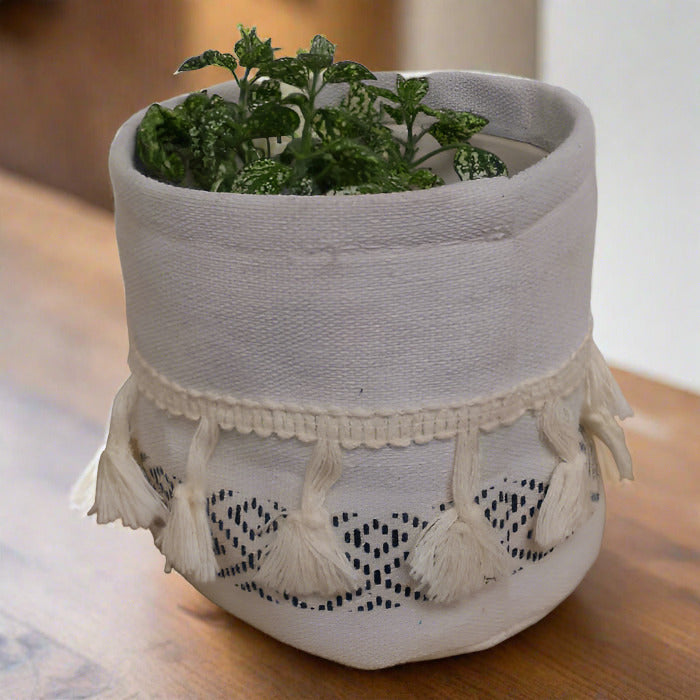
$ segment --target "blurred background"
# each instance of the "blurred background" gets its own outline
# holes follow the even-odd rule
[[[213,69],[177,76],[172,73],[184,58],[210,48],[231,50],[238,22],[256,26],[263,37],[271,36],[283,55],[307,45],[314,33],[324,33],[338,45],[337,59],[353,58],[376,70],[476,69],[534,77],[569,88],[590,106],[597,126],[600,204],[593,300],[597,342],[613,364],[695,391],[700,391],[700,222],[698,175],[700,105],[697,70],[700,3],[689,0],[588,0],[341,0],[0,0],[0,170],[63,191],[105,211],[112,207],[106,155],[115,130],[132,113],[150,103],[222,81],[226,73]]]

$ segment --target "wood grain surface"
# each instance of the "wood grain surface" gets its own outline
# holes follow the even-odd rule
[[[161,558],[147,533],[97,525],[67,508],[70,485],[98,445],[113,394],[126,375],[127,344],[119,263],[109,214],[0,172],[0,470],[4,479],[0,495],[0,698],[70,697],[397,698],[407,697],[689,698],[700,697],[700,397],[628,373],[615,372],[637,416],[625,423],[638,481],[608,488],[608,521],[601,555],[578,589],[544,620],[495,648],[478,653],[371,672],[353,670],[313,657],[278,642],[214,606],[177,575],[163,575]]]

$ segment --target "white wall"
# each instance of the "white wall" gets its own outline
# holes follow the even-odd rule
[[[596,122],[599,194],[599,217],[592,301],[597,344],[612,363],[700,392],[700,68],[700,2],[689,0],[542,0],[540,8],[540,78],[574,91],[588,104]]]

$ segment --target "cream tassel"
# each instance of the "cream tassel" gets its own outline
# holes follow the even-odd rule
[[[422,531],[409,560],[412,574],[427,597],[438,602],[447,603],[480,589],[487,580],[497,578],[508,572],[509,564],[505,549],[498,542],[481,508],[473,500],[479,489],[478,427],[458,433],[456,440],[453,469],[453,496],[454,506],[444,511]]]
[[[130,440],[129,418],[138,396],[138,390],[135,379],[131,375],[118,392],[113,403],[108,436],[105,447],[99,459],[97,470],[94,504],[87,515],[96,514],[98,524],[106,523],[121,519],[124,525],[133,528],[149,528],[156,519],[164,519],[167,515],[167,511],[160,497],[149,483],[143,471],[133,457]],[[79,481],[80,490],[88,489],[91,474],[89,467]]]
[[[633,411],[624,397],[605,360],[595,343],[591,343],[591,355],[587,370],[585,387],[586,391],[584,404],[590,406],[605,406],[611,414],[623,419],[633,416]]]
[[[285,593],[303,596],[311,594],[334,595],[356,589],[361,583],[334,534],[329,513],[323,505],[328,491],[339,478],[343,469],[339,443],[321,437],[315,445],[311,458],[306,470],[300,509],[289,513],[279,524],[275,539],[271,544],[255,579],[259,585]]]
[[[593,503],[591,499],[591,481],[588,468],[587,457],[579,448],[580,437],[577,418],[561,399],[557,398],[546,403],[540,416],[540,430],[543,436],[549,443],[560,460],[552,473],[547,491],[538,515],[535,530],[535,540],[541,548],[548,549],[557,545],[569,536],[590,517],[593,511]]]
[[[631,456],[627,448],[623,430],[614,417],[623,419],[634,414],[626,401],[598,348],[592,343],[591,356],[585,381],[585,393],[580,422],[588,434],[595,438],[596,451],[599,462],[605,462],[607,456],[597,443],[598,439],[607,446],[615,462],[620,479],[634,479]]]
[[[98,466],[100,457],[106,446],[106,441],[95,453],[81,474],[75,482],[70,493],[70,505],[72,509],[76,510],[85,515],[86,515],[95,501]]]
[[[220,430],[217,422],[203,415],[196,430],[190,446],[186,468],[186,481],[176,484],[170,507],[170,516],[164,528],[159,534],[156,543],[166,557],[166,572],[174,568],[184,575],[201,582],[207,582],[215,579],[218,571],[207,513],[206,478],[206,468],[218,442]]]

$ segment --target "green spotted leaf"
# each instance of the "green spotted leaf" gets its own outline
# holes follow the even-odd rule
[[[211,102],[211,97],[204,91],[193,93],[188,96],[185,101],[174,108],[173,112],[181,118],[183,124],[189,132]]]
[[[246,137],[243,125],[237,120],[235,111],[231,104],[218,95],[209,96],[205,92],[192,94],[175,109],[186,126],[188,142],[188,170],[195,183],[204,189],[216,191],[228,190],[238,169],[237,158],[243,156],[242,148]]]
[[[376,80],[376,76],[363,65],[352,61],[343,61],[331,65],[325,72],[323,78],[325,83],[340,83],[347,82],[352,83],[364,80]]]
[[[302,89],[307,89],[309,82],[309,75],[307,67],[298,58],[292,57],[284,57],[275,60],[267,64],[259,70],[260,74],[277,80],[283,83]]]
[[[492,153],[476,147],[466,144],[459,148],[456,152],[454,158],[454,167],[457,174],[461,180],[467,179],[471,180],[502,175],[507,174],[507,169],[502,160]]]
[[[335,174],[339,180],[344,180],[349,184],[360,184],[372,180],[384,170],[383,160],[368,148],[348,138],[340,138],[327,145],[327,153],[331,155],[338,168]]]
[[[338,190],[350,186],[363,186],[381,181],[386,178],[387,170],[385,162],[367,147],[353,139],[340,138],[333,141],[323,142],[311,158],[306,161],[308,170],[307,175],[313,179],[319,192],[326,192]]]
[[[419,104],[426,95],[430,86],[426,77],[411,78],[407,79],[400,75],[397,75],[396,84],[396,90],[400,103],[406,110],[417,111]]]
[[[332,58],[327,57],[322,55],[305,52],[297,54],[297,59],[311,71],[317,73],[329,67],[332,63]]]
[[[299,127],[300,121],[299,115],[292,109],[276,103],[265,103],[255,108],[250,115],[246,123],[249,138],[266,138],[286,136],[291,135]]]
[[[256,28],[247,29],[241,25],[237,26],[242,37],[235,44],[234,51],[242,67],[259,67],[271,62],[274,58],[274,50],[271,44],[271,39],[261,40],[257,35]]]
[[[426,168],[414,170],[408,177],[408,183],[412,189],[428,189],[445,184],[444,180],[439,176]]]
[[[293,172],[291,168],[279,162],[269,159],[260,159],[247,166],[239,172],[233,184],[232,191],[245,194],[280,194],[287,189],[288,184],[292,178]]]
[[[297,195],[308,196],[314,194],[318,194],[319,192],[315,190],[314,183],[309,177],[303,177],[299,179],[292,178],[287,184],[287,187],[282,192],[282,194]]]
[[[398,161],[403,162],[401,151],[401,144],[395,137],[391,129],[384,125],[380,124],[373,124],[368,129],[364,137],[367,144],[372,150],[386,160],[390,166]]]
[[[198,173],[193,166],[193,170],[197,179],[201,178],[203,188],[207,189],[214,192],[223,191],[230,192],[233,183],[239,171],[239,169],[234,157],[229,156],[229,158],[216,161],[210,169],[202,173]]]
[[[229,53],[224,53],[214,50],[208,50],[199,55],[189,58],[181,64],[175,73],[197,70],[209,66],[217,66],[226,68],[233,73],[238,65],[235,57]]]
[[[308,51],[319,56],[327,56],[332,60],[335,55],[335,44],[327,39],[323,34],[317,34],[311,41],[311,46]]]
[[[343,124],[342,117],[343,113],[340,109],[331,107],[318,109],[314,115],[313,122],[313,128],[317,136],[323,141],[329,141],[337,138],[343,129]]]
[[[361,119],[373,121],[377,121],[379,116],[375,105],[376,101],[376,94],[367,85],[357,82],[352,82],[349,87],[347,93],[340,104],[343,109]]]
[[[458,112],[450,110],[434,110],[434,114],[439,120],[430,126],[429,132],[438,142],[442,146],[466,142],[472,136],[481,130],[489,121],[483,117],[469,112]]]
[[[366,87],[375,97],[384,99],[394,103],[399,103],[399,96],[387,88],[383,88],[375,85],[367,85]]]
[[[335,54],[336,46],[323,35],[317,34],[312,39],[309,52],[311,54],[327,57],[332,61]]]
[[[306,109],[309,102],[309,98],[304,94],[300,92],[294,92],[283,96],[281,102],[283,104],[289,104],[298,107],[302,110]]]
[[[439,116],[440,110],[433,108],[421,103],[418,108],[418,111],[429,116],[435,117]]]
[[[441,150],[454,149],[454,167],[462,180],[504,174],[506,166],[494,155],[468,145],[468,139],[487,123],[481,116],[423,105],[429,86],[428,78],[396,78],[395,91],[371,84],[375,77],[364,65],[350,60],[334,63],[335,45],[320,34],[314,37],[308,50],[300,50],[295,57],[275,59],[271,40],[258,37],[256,29],[239,26],[240,35],[232,54],[209,50],[184,62],[179,70],[190,71],[214,64],[232,71],[240,89],[234,102],[203,92],[190,95],[172,111],[156,105],[149,109],[136,135],[137,160],[146,173],[166,181],[221,192],[234,192],[307,195],[328,193],[363,194],[421,189],[443,184],[441,178],[421,165]],[[331,106],[315,98],[328,84],[348,84],[341,101]],[[429,133],[440,146],[430,153],[424,147],[431,138],[419,143]]]
[[[269,80],[262,80],[251,85],[248,92],[248,106],[253,107],[269,102],[278,103],[282,101],[282,94],[279,80],[267,79]]]
[[[138,128],[136,136],[136,146],[137,154],[149,174],[171,183],[181,183],[185,176],[185,164],[181,151],[187,144],[186,125],[177,113],[158,104],[153,104],[148,109]]]
[[[363,133],[363,126],[359,120],[349,112],[341,107],[327,107],[318,109],[314,117],[313,124],[314,130],[318,136],[323,141],[331,141],[342,137],[349,138],[359,138]]]
[[[299,51],[296,58],[300,61],[313,72],[318,72],[329,67],[333,62],[336,46],[322,35],[316,35],[312,40],[309,52]]]
[[[404,123],[405,119],[404,111],[401,107],[397,107],[387,104],[383,104],[382,107],[383,112],[387,114],[396,124],[400,125]]]
[[[388,190],[384,188],[384,184],[379,182],[370,182],[358,185],[351,185],[339,188],[331,191],[333,195],[344,196],[366,194],[377,194],[388,191]]]

